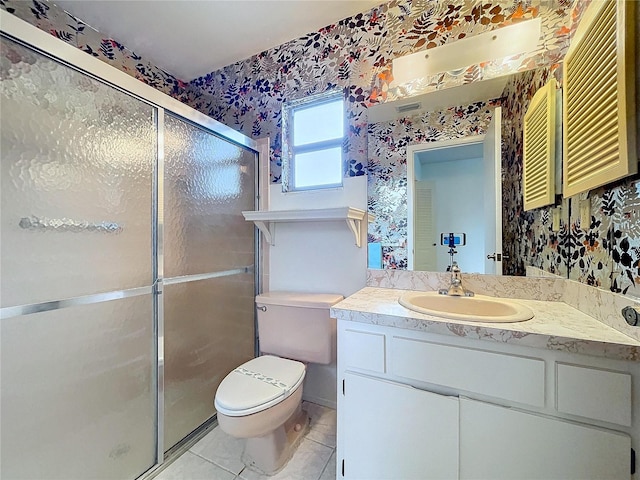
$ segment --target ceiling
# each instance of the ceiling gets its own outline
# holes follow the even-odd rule
[[[103,35],[114,39],[156,66],[184,81],[188,81],[324,27],[344,18],[367,11],[381,4],[383,0],[103,0],[53,0],[56,4],[94,28]]]

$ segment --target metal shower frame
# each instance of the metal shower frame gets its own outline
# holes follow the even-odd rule
[[[4,10],[0,10],[0,36],[8,38],[131,96],[155,108],[155,121],[157,129],[157,158],[154,170],[152,199],[153,277],[151,286],[140,287],[118,291],[81,296],[64,300],[0,308],[0,319],[15,317],[37,312],[49,311],[71,306],[98,303],[106,301],[154,293],[154,329],[156,361],[155,381],[156,393],[156,463],[141,475],[145,478],[164,462],[164,314],[162,294],[165,285],[206,279],[249,272],[249,267],[213,273],[191,275],[164,279],[164,221],[163,202],[164,180],[164,139],[165,111],[214,135],[253,152],[255,161],[255,208],[258,209],[260,168],[259,149],[258,142],[215,120],[119,70],[58,39]],[[260,273],[259,258],[260,238],[255,234],[254,246],[255,250],[254,283],[257,294],[260,287]]]

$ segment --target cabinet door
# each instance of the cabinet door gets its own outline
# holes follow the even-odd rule
[[[340,418],[343,423],[344,478],[373,480],[386,479],[420,480],[435,479],[458,479],[458,399],[435,394],[399,384],[351,373],[345,373],[344,409]]]
[[[460,398],[460,479],[474,479],[511,480],[524,479],[549,480],[630,479],[630,437],[620,433],[513,410],[467,399]]]

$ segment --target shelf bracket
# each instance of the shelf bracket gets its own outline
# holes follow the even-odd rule
[[[355,238],[355,244],[357,247],[361,247],[361,238],[360,234],[361,226],[362,222],[359,220],[351,218],[346,218],[347,225],[352,232]]]
[[[261,231],[264,236],[266,241],[271,245],[274,246],[275,244],[274,238],[275,234],[274,228],[275,226],[273,222],[267,222],[256,220],[254,220],[256,227]]]

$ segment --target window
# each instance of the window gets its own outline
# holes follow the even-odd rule
[[[288,103],[283,107],[283,136],[284,140],[283,191],[306,190],[342,186],[343,168],[342,156],[344,136],[344,110],[342,92],[330,92]]]

